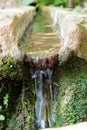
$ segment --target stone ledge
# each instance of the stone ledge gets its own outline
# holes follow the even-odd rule
[[[87,34],[87,15],[85,14],[81,14],[76,12],[64,10],[65,9],[55,9],[54,15],[53,13],[52,15],[53,11],[53,10],[51,7],[51,13],[52,11],[51,15],[54,20],[54,24],[58,26],[60,33],[62,41],[62,45],[74,51],[77,56],[81,58],[83,58],[87,60],[87,36],[86,38]],[[55,13],[55,18],[54,16]]]
[[[59,33],[62,41],[61,43],[63,47],[62,51],[60,48],[59,55],[60,60],[62,63],[62,59],[66,60],[64,62],[68,59],[69,55],[71,55],[71,52],[74,51],[74,52],[78,57],[83,58],[87,60],[87,15],[86,13],[82,14],[79,13],[74,11],[69,11],[64,9],[53,7],[43,7],[42,10],[50,12],[51,17],[53,21],[53,26],[57,26],[57,30],[61,33]],[[69,48],[71,50],[69,54],[68,52],[68,56],[66,56],[67,54],[67,50],[65,49]]]
[[[30,6],[31,7],[24,6],[22,6],[18,8],[12,8],[4,9],[0,10],[0,58],[2,58],[6,56],[6,55],[10,55],[15,58],[16,58],[16,59],[20,57],[20,52],[18,46],[18,44],[24,33],[26,29],[29,25],[33,19],[35,15],[35,8]]]
[[[63,127],[59,128],[51,128],[41,129],[44,130],[87,130],[87,122],[84,122],[77,124]]]

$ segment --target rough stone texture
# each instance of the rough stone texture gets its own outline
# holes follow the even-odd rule
[[[54,8],[52,6],[49,10],[47,6],[46,12],[52,11],[51,14],[51,16],[53,20],[53,25],[57,25],[58,28],[56,29],[59,29],[61,38],[62,38],[62,48],[60,48],[59,53],[60,64],[62,62],[68,61],[63,65],[59,66],[57,66],[59,67],[54,69],[53,78],[52,80],[55,81],[56,85],[53,86],[53,88],[56,88],[54,92],[54,99],[57,99],[53,101],[53,108],[51,108],[52,112],[52,119],[51,126],[53,127],[57,127],[64,126],[80,122],[86,121],[87,117],[85,116],[87,115],[85,109],[86,111],[86,105],[83,105],[87,102],[83,103],[80,101],[86,101],[87,95],[85,92],[87,92],[86,78],[87,70],[87,61],[84,60],[76,57],[77,56],[73,56],[69,61],[68,59],[73,53],[73,52],[79,56],[85,59],[87,58],[87,49],[86,51],[87,45],[87,21],[87,17],[86,15],[78,14],[80,13],[66,11],[62,9]],[[79,125],[75,125],[75,127],[72,126],[72,127],[54,128],[49,128],[44,130],[77,130],[77,128],[82,130],[82,129],[86,130],[87,125],[87,121],[85,125],[84,122],[81,126]],[[82,89],[82,87],[84,84],[84,89]],[[77,111],[79,110],[80,107],[81,112]],[[58,91],[58,95],[56,94]],[[80,76],[80,80],[79,78]]]
[[[45,6],[41,9],[46,12],[50,12],[51,17],[53,22],[53,26],[57,26],[57,30],[59,31],[58,36],[60,33],[60,35],[62,42],[61,41],[62,47],[60,48],[59,55],[59,59],[61,63],[67,61],[69,57],[74,53],[71,52],[75,51],[74,52],[78,57],[83,58],[87,60],[87,36],[86,38],[87,32],[87,16],[85,12],[83,13],[85,14],[81,14],[77,12],[65,10],[60,8],[50,7],[50,8]],[[83,9],[82,13],[84,11]]]
[[[64,127],[58,128],[47,128],[42,130],[78,130],[76,129],[80,130],[84,130],[82,129],[87,130],[87,122],[82,122],[84,123],[75,124],[77,125],[72,125]]]
[[[33,19],[33,18],[35,14],[35,8],[33,7],[26,7],[22,6],[24,7],[14,8],[12,10],[12,8],[0,10],[0,58],[1,58],[9,54],[13,57],[16,58],[18,58],[20,56],[20,52],[18,48],[18,43],[21,38],[23,35],[25,30],[29,25]]]
[[[64,48],[68,48],[72,50],[73,50],[78,57],[83,58],[87,60],[87,16],[85,13],[84,15],[82,14],[77,13],[72,11],[72,12],[61,9],[56,8],[54,9],[55,8],[50,8],[51,14],[51,16],[54,22],[54,25],[57,25],[60,32],[60,34],[62,41],[62,45],[66,47]],[[62,51],[60,51],[59,54],[60,55],[63,57]],[[65,53],[67,50],[68,49],[65,49]],[[64,56],[65,58],[65,55]],[[66,56],[67,58],[67,55]]]
[[[0,0],[0,8],[5,8],[14,7],[18,6],[21,2],[21,0]]]

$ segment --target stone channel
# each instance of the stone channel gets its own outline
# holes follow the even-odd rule
[[[25,74],[22,80],[23,81],[21,93],[21,99],[18,101],[22,103],[21,109],[23,109],[22,114],[16,113],[17,119],[19,121],[18,128],[27,130],[27,128],[34,129],[40,129],[40,128],[44,129],[50,127],[59,127],[63,125],[65,126],[74,123],[78,123],[77,118],[79,119],[79,122],[86,121],[87,118],[85,114],[85,110],[87,86],[86,78],[87,74],[87,33],[87,16],[84,12],[80,14],[79,12],[69,11],[63,9],[51,7],[42,7],[40,12],[36,13],[35,7],[22,6],[17,8],[18,7],[7,9],[1,9],[0,12],[1,16],[0,17],[0,58],[3,62],[4,57],[10,55],[14,60],[17,64],[21,61],[21,64],[26,70]],[[28,108],[30,108],[29,103],[33,101],[31,97],[28,103],[27,97],[30,95],[32,97],[36,98],[33,104],[32,112],[34,117],[30,119],[31,123],[28,124],[28,120],[30,117]],[[31,80],[34,82],[34,87],[30,84]],[[26,115],[24,106],[27,106],[27,110]],[[74,105],[74,100],[80,104]],[[13,126],[6,129],[9,130],[13,129]],[[78,111],[80,107],[82,115]],[[26,128],[26,123],[30,126]],[[21,124],[19,120],[22,120],[22,124]],[[20,111],[19,106],[17,111]],[[27,105],[26,104],[25,100],[27,100]],[[81,127],[83,128],[84,122]],[[73,104],[74,106],[75,109],[73,109]],[[79,123],[77,126],[80,127]],[[14,117],[14,113],[12,117]],[[71,115],[75,115],[74,117]],[[64,128],[60,128],[61,130]],[[27,91],[25,90],[30,89]],[[25,87],[28,86],[28,88]]]
[[[43,128],[50,127],[50,120],[52,100],[52,96],[51,79],[53,68],[57,66],[59,63],[58,57],[58,53],[60,46],[60,40],[58,37],[56,28],[53,27],[49,14],[45,14],[45,13],[40,11],[37,15],[31,29],[31,32],[29,28],[29,33],[27,30],[23,40],[23,44],[20,45],[24,45],[20,47],[23,54],[24,52],[24,57],[23,62],[24,60],[24,65],[27,67],[29,72],[31,76],[31,78],[34,78],[35,80],[36,98],[35,108],[37,121],[38,128]]]

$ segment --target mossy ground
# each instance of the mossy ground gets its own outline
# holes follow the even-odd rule
[[[34,111],[32,113],[32,110],[34,110],[35,97],[34,89],[34,85],[33,81],[29,78],[28,74],[28,70],[27,69],[27,74],[22,61],[21,63],[14,61],[14,59],[9,56],[7,56],[7,57],[0,61],[0,106],[3,108],[0,111],[0,115],[2,115],[6,118],[4,119],[6,120],[0,121],[0,129],[5,130],[19,130],[23,128],[23,129],[28,130],[26,129],[31,130],[32,128],[32,122],[34,119]],[[10,95],[9,96],[8,98],[7,107],[3,104],[3,100],[6,94]]]
[[[15,130],[19,130],[23,128],[26,130],[37,130],[32,126],[32,122],[34,125],[35,121],[34,112],[35,96],[34,83],[29,77],[28,69],[23,67],[23,63],[21,64],[16,62],[10,57],[6,57],[4,60],[0,61],[0,105],[4,108],[0,111],[0,115],[1,114],[5,116],[5,120],[4,121],[0,121],[0,129]],[[65,125],[79,123],[77,122],[87,121],[87,62],[81,59],[74,57],[72,57],[67,63],[54,69],[52,80],[53,92],[53,102],[51,110],[52,110],[52,116],[51,125],[52,127],[56,127]],[[4,96],[8,93],[9,95],[8,102],[8,106],[3,105],[3,100]]]
[[[67,63],[59,67],[54,70],[53,79],[53,81],[51,82],[55,83],[54,88],[56,88],[56,94],[58,91],[58,95],[57,93],[53,102],[52,113],[52,121],[51,125],[56,127],[66,125],[73,124],[84,121],[87,121],[87,62],[81,59],[74,57],[72,57]],[[60,87],[57,87],[56,86],[56,85],[58,86]]]

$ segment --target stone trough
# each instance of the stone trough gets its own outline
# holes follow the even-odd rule
[[[57,34],[59,34],[62,41],[61,44],[61,48],[59,52],[59,58],[60,62],[65,62],[72,54],[72,50],[78,57],[82,58],[87,59],[87,20],[87,15],[85,14],[81,14],[77,12],[68,11],[63,9],[51,7],[42,7],[42,10],[46,12],[49,12],[51,17],[53,21],[53,26],[57,26],[58,29],[60,33]],[[0,58],[2,58],[7,55],[9,54],[13,57],[17,59],[21,55],[20,52],[18,45],[20,43],[20,39],[21,39],[26,29],[34,18],[36,12],[34,7],[26,7],[22,6],[24,7],[13,8],[3,9],[0,10],[0,42]]]
[[[87,60],[87,15],[85,14],[80,14],[76,12],[71,12],[66,10],[66,11],[62,9],[51,7],[43,7],[42,10],[44,10],[46,12],[50,13],[51,17],[53,21],[52,28],[57,27],[57,32],[60,37],[61,41],[59,46],[57,43],[50,47],[55,48],[56,51],[52,52],[54,53],[50,53],[49,54],[50,50],[44,55],[44,53],[42,55],[38,49],[41,43],[42,42],[39,42],[37,50],[37,53],[33,53],[36,51],[32,49],[33,54],[36,54],[32,56],[31,49],[24,53],[22,60],[23,61],[25,66],[27,66],[30,70],[30,68],[34,69],[34,71],[32,77],[39,79],[38,78],[39,73],[40,75],[40,80],[37,81],[40,87],[40,85],[42,90],[43,85],[38,82],[41,81],[42,84],[42,81],[43,77],[44,79],[44,83],[45,89],[48,89],[49,85],[50,87],[51,82],[50,78],[52,74],[51,71],[48,70],[53,68],[60,63],[66,62],[70,56],[72,56],[73,53],[79,57]],[[10,55],[15,59],[20,59],[20,58],[22,54],[19,48],[20,42],[25,32],[30,25],[33,20],[36,13],[34,7],[20,7],[18,8],[8,9],[4,9],[0,10],[0,55],[0,59],[8,55]],[[64,127],[66,128],[57,128],[55,129],[64,130],[67,128],[68,129],[69,128],[69,130],[72,128],[68,127]],[[82,123],[84,124],[80,126],[85,129],[86,123]],[[37,76],[38,77],[34,77],[36,76],[35,70],[37,72]],[[46,90],[44,90],[45,92],[46,97],[47,95]],[[47,72],[43,71],[42,70],[46,70],[47,68]],[[47,37],[47,33],[46,35],[42,37]],[[43,47],[45,44],[45,43],[41,46]],[[29,49],[31,45],[29,43]],[[45,106],[47,109],[48,105],[47,107],[45,103]],[[38,71],[38,73],[37,70],[41,70],[42,71]],[[46,121],[48,121],[48,116]],[[44,52],[47,52],[46,49]],[[55,130],[53,127],[52,130]],[[46,48],[48,50],[47,45]],[[48,109],[48,113],[49,115],[49,111]],[[77,125],[77,127],[79,126],[81,125]],[[51,97],[50,94],[49,97]],[[54,34],[49,34],[52,35]],[[71,127],[74,128],[76,127]],[[47,129],[48,130],[51,128]],[[58,32],[59,30],[59,34]],[[49,83],[48,81],[49,79]]]
[[[44,13],[38,13],[34,23],[33,23],[31,31],[27,33],[27,31],[25,36],[24,39],[24,43],[22,44],[26,44],[22,47],[24,50],[24,58],[23,60],[25,65],[27,65],[31,68],[36,69],[40,69],[38,70],[43,69],[41,70],[45,69],[50,68],[52,69],[54,66],[58,65],[58,52],[60,48],[60,42],[61,42],[57,35],[57,34],[56,30],[53,30],[52,27],[52,21],[50,20],[49,13],[47,15],[43,12]],[[45,20],[42,20],[43,19]]]

